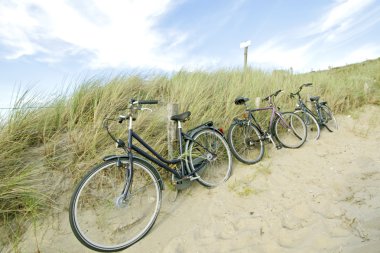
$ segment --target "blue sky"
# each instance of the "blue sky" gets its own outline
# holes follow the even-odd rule
[[[376,0],[320,0],[312,1],[288,0],[151,0],[0,0],[0,107],[9,107],[11,98],[17,88],[30,89],[39,94],[47,94],[59,90],[93,76],[103,76],[154,71],[169,73],[182,69],[212,69],[241,67],[243,63],[243,50],[239,46],[242,41],[252,40],[248,53],[248,65],[266,70],[292,67],[295,71],[302,72],[343,65],[380,57],[380,2]]]

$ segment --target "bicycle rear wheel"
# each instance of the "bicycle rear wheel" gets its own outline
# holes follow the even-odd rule
[[[262,159],[264,152],[264,145],[261,139],[259,130],[253,125],[251,125],[248,121],[243,124],[234,123],[230,126],[228,134],[228,143],[230,147],[231,151],[238,160],[246,164],[252,164],[256,163]]]
[[[304,122],[306,126],[307,130],[307,139],[308,141],[313,140],[318,140],[320,136],[320,128],[317,120],[313,115],[306,111],[299,110],[295,110],[294,113],[300,116]]]
[[[130,246],[135,243],[146,235],[153,225],[159,212],[161,203],[161,189],[157,178],[151,168],[144,162],[140,160],[134,160],[133,165],[133,176],[129,191],[124,200],[121,195],[126,182],[126,168],[129,164],[129,159],[120,159],[118,164],[117,160],[107,161],[99,165],[90,171],[81,181],[75,191],[71,200],[69,214],[70,224],[76,238],[88,248],[98,251],[107,252],[120,251]]]
[[[207,187],[214,187],[219,185],[224,182],[230,177],[232,169],[232,156],[227,143],[223,136],[215,130],[209,129],[204,129],[194,135],[193,140],[188,147],[188,161],[191,171],[198,170],[195,174],[199,183]]]
[[[274,134],[276,138],[284,147],[291,148],[297,148],[303,145],[306,140],[307,134],[306,126],[301,117],[294,113],[290,112],[284,112],[286,113],[281,113],[281,117],[277,117],[274,124]]]
[[[336,120],[331,110],[328,106],[324,105],[321,105],[321,112],[322,122],[332,131],[337,131],[338,129],[338,125]]]

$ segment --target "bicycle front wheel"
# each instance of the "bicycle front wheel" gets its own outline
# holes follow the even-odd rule
[[[338,129],[338,125],[336,120],[331,110],[328,106],[324,105],[321,105],[321,113],[322,121],[326,127],[327,126],[331,131],[337,131]]]
[[[188,148],[189,162],[190,169],[193,171],[197,171],[195,174],[199,183],[207,187],[214,187],[219,185],[224,182],[230,177],[232,169],[232,156],[227,143],[223,136],[215,130],[209,129],[205,129],[195,134]]]
[[[276,138],[284,147],[291,148],[297,148],[303,145],[306,140],[307,134],[306,126],[304,122],[301,117],[294,113],[290,112],[282,113],[281,112],[281,116],[277,118],[274,124],[274,134]]]
[[[251,125],[248,121],[243,124],[235,123],[230,126],[228,134],[228,143],[230,147],[231,151],[238,160],[246,164],[252,164],[256,163],[262,159],[264,152],[264,145],[261,139],[259,130],[253,125]]]
[[[314,140],[318,140],[320,136],[320,127],[317,120],[313,115],[306,111],[298,110],[297,110],[293,112],[301,117],[305,124],[307,129],[307,141]]]
[[[123,197],[122,192],[126,184],[126,179],[130,175],[126,175],[129,164],[129,159],[120,159],[119,162],[116,160],[107,161],[92,169],[80,182],[73,195],[71,200],[69,214],[70,224],[74,234],[78,240],[88,248],[98,251],[107,252],[120,251],[132,245],[145,236],[153,225],[159,212],[161,203],[161,189],[157,178],[152,170],[145,162],[138,160],[134,160],[132,182],[126,197]]]

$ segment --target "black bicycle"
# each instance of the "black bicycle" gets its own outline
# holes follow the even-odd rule
[[[188,111],[171,117],[171,120],[178,122],[179,157],[169,161],[161,156],[140,137],[133,130],[133,123],[139,110],[151,110],[141,106],[145,104],[158,104],[156,100],[138,101],[132,99],[129,104],[127,115],[118,117],[119,124],[128,119],[129,123],[128,139],[127,144],[122,140],[116,138],[110,131],[108,125],[109,119],[104,120],[104,126],[111,137],[115,142],[117,147],[122,149],[127,153],[123,155],[111,155],[103,158],[104,162],[91,169],[78,184],[71,199],[69,213],[70,225],[75,236],[82,244],[91,249],[104,252],[119,251],[129,247],[144,237],[152,227],[159,213],[164,183],[157,169],[149,162],[134,154],[136,153],[147,159],[154,164],[172,173],[176,185],[179,189],[183,188],[183,183],[195,180],[207,187],[214,187],[224,182],[230,177],[232,169],[232,157],[228,145],[221,132],[213,126],[211,121],[201,125],[183,134],[181,124],[189,119],[191,113]],[[133,144],[134,139],[151,152],[153,156]]]
[[[310,97],[310,101],[314,104],[315,112],[309,109],[301,98],[300,93],[304,87],[308,87],[312,86],[312,83],[307,83],[300,86],[297,92],[293,93],[289,93],[291,98],[297,97],[298,101],[294,113],[298,114],[304,121],[307,127],[308,133],[308,140],[315,140],[319,139],[320,135],[321,127],[325,127],[331,132],[338,130],[338,125],[332,111],[328,106],[326,101],[321,102],[319,101],[320,97],[316,96]]]
[[[243,115],[243,119],[235,118],[230,126],[227,139],[231,150],[235,157],[240,161],[247,164],[253,164],[261,160],[264,153],[264,140],[270,140],[277,149],[284,147],[289,148],[299,148],[306,141],[307,132],[305,124],[299,116],[291,112],[280,112],[278,107],[274,104],[274,98],[283,91],[279,90],[263,99],[263,101],[268,101],[269,106],[261,108],[250,109],[246,103],[250,98],[238,97],[235,100],[235,105],[245,105],[245,112]],[[266,132],[258,122],[253,114],[255,111],[263,111],[266,110],[272,111],[268,128]]]

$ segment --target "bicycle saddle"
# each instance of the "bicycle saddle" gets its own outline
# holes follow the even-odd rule
[[[310,97],[310,101],[318,101],[320,97],[318,96],[312,96],[314,97]]]
[[[241,105],[250,100],[248,99],[250,98],[245,98],[240,96],[236,98],[234,102],[236,105]]]
[[[177,121],[184,122],[189,119],[189,118],[191,114],[191,112],[190,111],[186,111],[186,112],[179,114],[171,116],[171,118],[170,119],[174,121]]]

